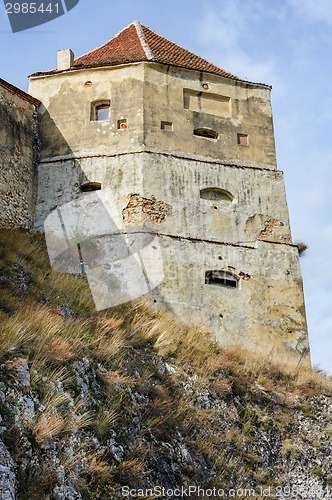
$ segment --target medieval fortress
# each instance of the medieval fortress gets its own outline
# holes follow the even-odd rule
[[[184,321],[202,326],[212,332],[222,345],[239,346],[264,353],[274,359],[309,363],[308,340],[298,248],[292,242],[282,171],[277,170],[269,86],[240,79],[169,41],[135,21],[104,45],[76,59],[70,50],[59,50],[57,69],[31,74],[29,95],[0,79],[0,149],[1,153],[0,220],[1,227],[19,227],[43,231],[45,219],[59,207],[79,203],[86,197],[112,193],[123,232],[129,227],[148,227],[151,234],[157,234],[163,263],[163,279],[147,291],[146,298],[155,304],[171,310]],[[145,270],[153,274],[153,259]]]

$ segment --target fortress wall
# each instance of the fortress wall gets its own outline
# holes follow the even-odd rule
[[[123,66],[65,72],[54,75],[30,77],[29,92],[44,103],[39,109],[43,159],[62,156],[71,153],[83,155],[118,154],[143,150],[178,154],[187,157],[210,159],[273,170],[277,169],[270,95],[270,88],[232,80],[208,73],[193,71],[151,63],[143,62]],[[110,115],[108,120],[96,121],[93,115],[94,103],[109,101]],[[217,134],[215,138],[203,137],[208,132]],[[124,119],[126,128],[118,128]]]
[[[183,321],[210,330],[221,345],[244,347],[283,361],[310,363],[303,293],[298,250],[292,243],[283,173],[277,170],[269,87],[243,82],[229,81],[222,77],[150,63],[139,63],[122,67],[84,70],[30,78],[30,93],[43,102],[39,109],[42,144],[42,158],[38,168],[38,187],[35,228],[42,232],[46,217],[53,212],[48,222],[50,233],[61,233],[58,251],[61,255],[63,239],[77,243],[77,234],[83,241],[81,263],[74,245],[76,269],[82,264],[93,277],[91,286],[105,303],[114,278],[127,301],[131,299],[131,291],[140,281],[139,275],[127,274],[136,258],[132,252],[134,247],[127,233],[133,230],[155,236],[161,246],[164,278],[144,296],[154,304],[173,311]],[[94,113],[96,101],[108,105],[109,117],[99,120]],[[144,272],[161,278],[158,263],[151,258]],[[112,244],[118,231],[124,232],[121,249]],[[108,234],[112,235],[107,252],[98,252]],[[50,220],[57,218],[60,225],[56,231]],[[119,267],[117,275],[107,271],[114,265]],[[112,253],[115,247],[124,254],[115,257]],[[225,284],[219,277],[226,273]],[[126,126],[118,127],[123,119]]]
[[[310,363],[301,273],[299,264],[297,248],[288,245],[259,242],[253,248],[234,246],[225,244],[161,237],[161,243],[164,255],[164,281],[151,294],[156,303],[175,313],[181,320],[190,325],[194,324],[213,333],[218,343],[224,346],[243,347],[269,356],[276,361],[298,361],[302,358],[304,363]],[[205,283],[205,273],[210,270],[223,270],[230,271],[240,278],[237,289]]]
[[[36,187],[36,179],[38,152],[38,132],[37,117],[35,106],[19,96],[12,93],[0,86],[0,214],[0,227],[30,228],[33,224]]]
[[[115,193],[119,211],[124,213],[124,223],[145,223],[158,232],[186,237],[235,243],[246,242],[254,242],[258,239],[290,243],[291,239],[286,199],[282,172],[266,169],[243,168],[205,161],[192,160],[170,155],[154,153],[137,153],[110,157],[80,158],[41,163],[39,167],[39,184],[37,202],[36,229],[42,230],[44,219],[54,208],[84,195],[79,188],[85,181],[100,182],[102,190],[110,187]],[[144,199],[165,203],[168,208],[162,218],[156,219],[148,215],[142,204],[147,203]],[[202,189],[215,188],[226,190],[233,196],[233,200],[221,199],[202,199]],[[142,212],[140,222],[137,217],[139,210]]]

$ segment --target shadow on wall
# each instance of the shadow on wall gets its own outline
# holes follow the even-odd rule
[[[72,155],[72,150],[49,113],[42,103],[38,109],[38,119],[40,126],[41,155],[41,159],[68,155]],[[77,134],[81,134],[79,130],[77,130]]]
[[[97,311],[110,308],[148,294],[158,286],[164,279],[163,257],[158,235],[145,223],[132,221],[129,225],[119,204],[117,193],[93,179],[87,177],[80,165],[80,160],[75,158],[72,151],[47,110],[43,110],[40,118],[42,122],[41,127],[44,132],[41,136],[42,150],[47,152],[49,158],[43,158],[39,167],[39,179],[38,210],[43,216],[47,215],[44,224],[44,228],[48,252],[52,267],[59,272],[75,274],[86,274]],[[49,199],[54,199],[54,206],[50,209]],[[91,176],[95,169],[90,168]]]

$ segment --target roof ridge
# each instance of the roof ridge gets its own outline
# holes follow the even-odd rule
[[[135,26],[136,32],[143,50],[148,60],[152,60],[155,59],[154,53],[153,52],[147,40],[143,30],[142,27],[141,23],[138,21],[134,21],[132,24]]]

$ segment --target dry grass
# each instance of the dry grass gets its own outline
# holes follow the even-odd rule
[[[300,256],[304,254],[308,249],[309,248],[308,244],[305,243],[300,241],[298,241],[294,243],[297,246],[299,253]]]
[[[130,387],[136,383],[131,377],[122,374],[117,370],[113,371],[103,368],[99,368],[97,371],[98,378],[103,384],[106,395],[114,391],[114,387],[117,391]]]
[[[110,465],[104,460],[100,456],[97,452],[90,449],[90,444],[88,440],[86,440],[77,445],[73,453],[62,455],[61,464],[67,477],[70,477],[73,482],[80,486],[83,490],[89,482],[87,476],[93,477],[95,480],[99,479],[101,481],[109,476],[111,469]]]
[[[117,468],[114,475],[114,479],[119,482],[124,484],[128,484],[128,477],[130,480],[142,478],[144,474],[144,470],[145,464],[144,459],[139,457],[135,457],[137,458],[132,458],[125,461],[120,464]]]
[[[124,333],[123,331],[119,330],[119,326],[123,323],[123,319],[101,317],[96,319],[94,331],[94,338],[90,343],[90,347],[98,360],[106,362],[119,356],[121,352],[125,349],[127,345]]]
[[[100,409],[93,422],[93,426],[94,430],[98,437],[102,438],[108,435],[110,431],[115,425],[119,417],[119,413],[117,409],[115,409],[111,406],[103,405]]]
[[[190,373],[194,371],[198,372],[202,380],[213,381],[218,378],[221,372],[237,378],[239,383],[249,386],[257,383],[268,391],[279,390],[295,390],[311,393],[322,389],[330,394],[331,388],[331,380],[323,375],[303,368],[286,366],[284,362],[280,366],[271,358],[256,355],[238,348],[224,350],[217,346],[209,334],[197,328],[181,326],[171,314],[163,311],[152,312],[149,306],[141,301],[117,308],[117,314],[104,313],[91,315],[93,308],[91,295],[85,279],[54,272],[49,269],[47,255],[44,249],[42,236],[32,236],[25,232],[4,231],[0,243],[1,264],[11,268],[12,263],[18,260],[26,265],[32,272],[37,269],[33,289],[29,291],[29,300],[22,304],[19,300],[15,311],[10,317],[0,312],[2,327],[0,333],[0,356],[16,355],[21,353],[32,360],[39,359],[39,365],[49,369],[49,364],[64,364],[73,359],[87,347],[95,358],[106,365],[116,363],[120,376],[128,376],[122,371],[128,362],[128,356],[131,350],[150,344],[159,356],[176,359],[177,366]],[[57,304],[63,303],[77,311],[78,316],[90,314],[88,321],[77,318],[71,321],[66,320],[56,312]],[[35,302],[44,296],[45,306]],[[219,383],[216,391],[223,391]],[[130,362],[135,363],[135,359],[129,356]]]
[[[298,395],[308,396],[324,393],[328,395],[332,395],[332,378],[317,370],[312,370],[303,364],[295,365],[290,363],[286,360],[277,360],[272,356],[263,355],[237,347],[224,349],[216,345],[210,335],[194,327],[186,327],[178,324],[175,318],[167,312],[160,311],[152,314],[148,305],[138,302],[135,306],[130,328],[135,332],[139,332],[142,338],[148,340],[159,356],[175,358],[178,370],[177,375],[181,374],[181,369],[188,373],[196,372],[199,376],[199,383],[204,385],[208,381],[211,392],[229,394],[233,383],[244,390],[259,390],[263,393],[269,393],[273,392],[282,397],[288,392],[294,397]]]
[[[38,419],[34,426],[33,430],[33,434],[38,444],[46,439],[50,439],[57,436],[64,430],[65,426],[65,421],[61,414],[55,411],[48,413],[43,413]]]
[[[66,362],[73,358],[77,354],[81,340],[82,330],[85,326],[83,322],[77,323],[69,323],[65,321],[63,317],[55,314],[46,306],[38,305],[21,307],[16,313],[3,321],[0,336],[0,356],[4,356],[14,351],[23,353],[30,357],[38,356],[54,362]]]

